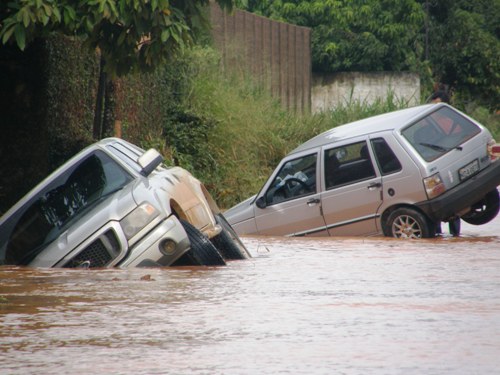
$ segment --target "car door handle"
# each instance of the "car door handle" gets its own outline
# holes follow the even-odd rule
[[[382,186],[383,185],[379,182],[375,183],[373,183],[369,184],[367,188],[370,190],[377,188],[381,188]]]
[[[312,198],[307,201],[307,205],[310,206],[320,203],[320,199],[316,198]]]

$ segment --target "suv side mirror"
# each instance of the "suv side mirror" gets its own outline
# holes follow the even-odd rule
[[[143,155],[138,158],[138,163],[142,169],[141,173],[145,176],[147,176],[157,167],[163,162],[163,157],[156,149],[150,149],[143,154]]]
[[[266,208],[267,204],[266,205],[265,197],[263,196],[259,198],[256,201],[256,206],[261,209],[262,209]]]

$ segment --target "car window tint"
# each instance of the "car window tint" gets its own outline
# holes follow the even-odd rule
[[[266,194],[266,199],[267,205],[275,204],[283,201],[316,193],[316,169],[317,153],[299,158],[287,162],[283,165]]]
[[[402,135],[407,139],[417,152],[421,155],[424,160],[429,161],[435,160],[468,140],[480,132],[480,128],[465,117],[447,107],[442,107],[429,115],[412,125],[406,128],[402,131]]]
[[[21,212],[11,218],[12,222],[6,225],[7,231],[10,227],[5,248],[5,264],[26,265],[50,243],[66,230],[73,221],[107,196],[124,186],[133,179],[122,167],[102,151],[98,150],[87,157],[54,181],[50,185],[31,200]]]
[[[380,138],[376,138],[371,141],[378,165],[382,175],[390,174],[401,170],[402,168],[401,164],[392,150],[385,140],[386,139]]]
[[[371,158],[368,151],[367,142],[363,141],[352,144],[327,150],[325,151],[324,156],[325,183],[327,189],[375,177],[375,172]]]

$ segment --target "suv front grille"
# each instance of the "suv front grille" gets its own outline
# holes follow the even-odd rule
[[[115,233],[111,230],[109,230],[101,235],[94,241],[80,252],[63,266],[67,268],[76,268],[80,267],[89,268],[97,268],[106,266],[120,254],[120,245]]]

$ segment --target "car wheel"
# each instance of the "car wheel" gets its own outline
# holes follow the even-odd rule
[[[215,217],[217,222],[222,228],[222,232],[217,236],[212,239],[213,243],[225,259],[236,260],[246,259],[250,257],[250,255],[244,244],[241,241],[238,236],[222,214],[216,214]]]
[[[191,263],[195,265],[216,266],[224,265],[226,264],[222,256],[217,249],[205,235],[195,227],[187,221],[181,220],[181,223],[187,233],[191,247],[189,251],[177,262],[173,265],[185,265]]]
[[[431,223],[424,215],[417,211],[409,208],[398,208],[389,215],[386,225],[386,235],[398,238],[430,238],[435,236],[435,225]]]
[[[498,191],[496,189],[486,194],[484,198],[477,203],[473,205],[471,211],[466,214],[462,216],[462,219],[468,223],[474,225],[480,225],[488,223],[496,217],[499,211],[500,204],[500,200]]]

